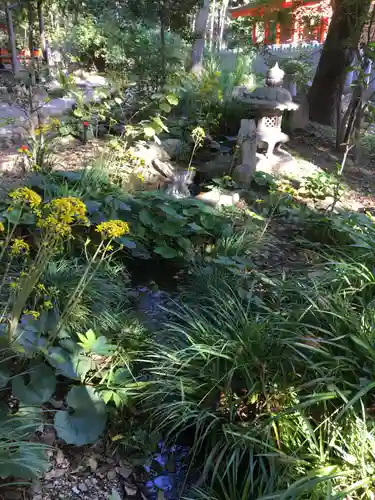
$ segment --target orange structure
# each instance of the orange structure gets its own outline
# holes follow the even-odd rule
[[[244,16],[253,18],[252,37],[252,42],[257,43],[262,42],[269,45],[273,44],[277,45],[289,43],[312,42],[316,42],[323,43],[326,37],[332,14],[331,4],[330,0],[285,0],[278,4],[274,4],[271,6],[258,6],[251,4],[232,9],[230,13],[232,18],[234,19]]]

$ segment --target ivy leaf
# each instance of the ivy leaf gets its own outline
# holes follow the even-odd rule
[[[164,246],[159,246],[154,249],[154,252],[160,255],[164,258],[169,259],[176,258],[174,257],[178,256],[178,252],[174,249],[173,248],[166,245],[162,245]]]
[[[172,94],[168,94],[166,97],[167,100],[169,104],[173,106],[177,106],[179,102],[179,101],[176,95]]]
[[[170,113],[171,109],[172,109],[170,105],[166,102],[163,102],[159,104],[159,108],[166,113]]]
[[[56,430],[58,436],[68,444],[72,444],[77,446],[81,446],[95,442],[104,431],[107,419],[106,408],[104,401],[99,397],[92,387],[84,386],[76,386],[71,389],[67,397],[67,403],[70,409],[69,411],[60,411],[56,413],[54,423]]]
[[[53,370],[43,363],[32,369],[29,375],[30,379],[29,383],[25,383],[24,376],[21,375],[16,377],[12,380],[12,390],[16,397],[23,403],[27,405],[39,405],[49,400],[52,396],[56,389],[56,378]]]

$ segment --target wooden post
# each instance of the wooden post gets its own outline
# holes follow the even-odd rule
[[[280,23],[277,23],[276,26],[275,41],[276,45],[280,45],[281,35],[281,28]]]
[[[329,22],[327,17],[323,17],[321,20],[320,27],[320,40],[319,38],[320,43],[324,43],[328,29],[328,26]]]
[[[269,43],[269,28],[270,30],[269,22],[267,21],[265,21],[264,28],[264,43],[267,44]]]
[[[252,27],[252,43],[255,44],[257,43],[257,25],[255,21]]]
[[[16,73],[17,69],[17,57],[15,37],[14,30],[12,15],[11,10],[9,3],[6,3],[6,11],[8,27],[9,45],[9,49],[11,53],[11,61],[12,69],[13,73]]]
[[[298,26],[298,22],[296,18],[294,16],[293,19],[292,24],[293,22],[292,29],[292,43],[296,43],[299,41]]]

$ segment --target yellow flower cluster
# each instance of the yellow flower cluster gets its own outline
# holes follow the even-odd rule
[[[5,227],[3,223],[1,221],[0,223],[0,233],[5,231]]]
[[[128,223],[120,220],[112,220],[110,221],[104,222],[97,225],[96,231],[99,232],[104,239],[109,239],[116,238],[120,237],[129,232],[129,227]]]
[[[10,246],[10,254],[11,256],[15,256],[28,255],[30,252],[30,247],[28,243],[21,239],[17,238],[15,238],[12,242]]]
[[[24,203],[29,205],[32,210],[36,211],[40,205],[42,201],[41,196],[37,193],[31,189],[26,187],[22,187],[15,190],[9,193],[9,197],[17,204],[22,204]]]
[[[46,217],[39,220],[37,224],[39,228],[50,230],[61,236],[65,236],[71,234],[71,225],[76,223],[79,224],[88,224],[88,219],[86,215],[87,209],[84,203],[79,199],[75,197],[64,197],[60,198],[56,198],[44,206],[47,213]]]

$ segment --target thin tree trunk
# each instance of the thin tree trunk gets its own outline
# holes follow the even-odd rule
[[[33,7],[32,2],[29,2],[28,7],[28,12],[29,44],[30,57],[29,64],[29,69],[31,80],[31,85],[36,85],[35,64],[33,52],[34,48],[33,25],[34,16],[33,15]]]
[[[192,53],[192,65],[191,72],[198,74],[202,71],[203,65],[204,50],[205,44],[205,39],[207,28],[207,23],[209,14],[210,0],[203,0],[203,6],[199,10],[196,17],[195,28],[195,40],[193,44]]]
[[[213,0],[212,8],[211,12],[210,27],[210,51],[214,50],[213,49],[214,43],[214,34],[215,28],[216,22],[215,24],[216,12],[216,0]]]
[[[6,11],[8,27],[9,45],[9,50],[11,54],[11,58],[12,70],[14,74],[17,70],[17,58],[16,45],[12,15],[11,10],[9,3],[7,3],[6,6]],[[2,62],[1,59],[0,62]]]
[[[160,24],[160,52],[161,70],[161,82],[162,86],[165,85],[166,79],[166,74],[167,70],[166,65],[166,51],[165,28],[165,18],[164,5],[162,5],[159,12]]]
[[[223,38],[225,26],[227,11],[229,3],[229,0],[223,0],[223,2],[220,14],[220,24],[219,43],[219,50],[222,50],[223,46]]]
[[[38,14],[39,28],[42,50],[43,54],[43,58],[46,65],[49,66],[48,44],[45,33],[44,19],[43,10],[43,0],[38,0],[37,4]]]

